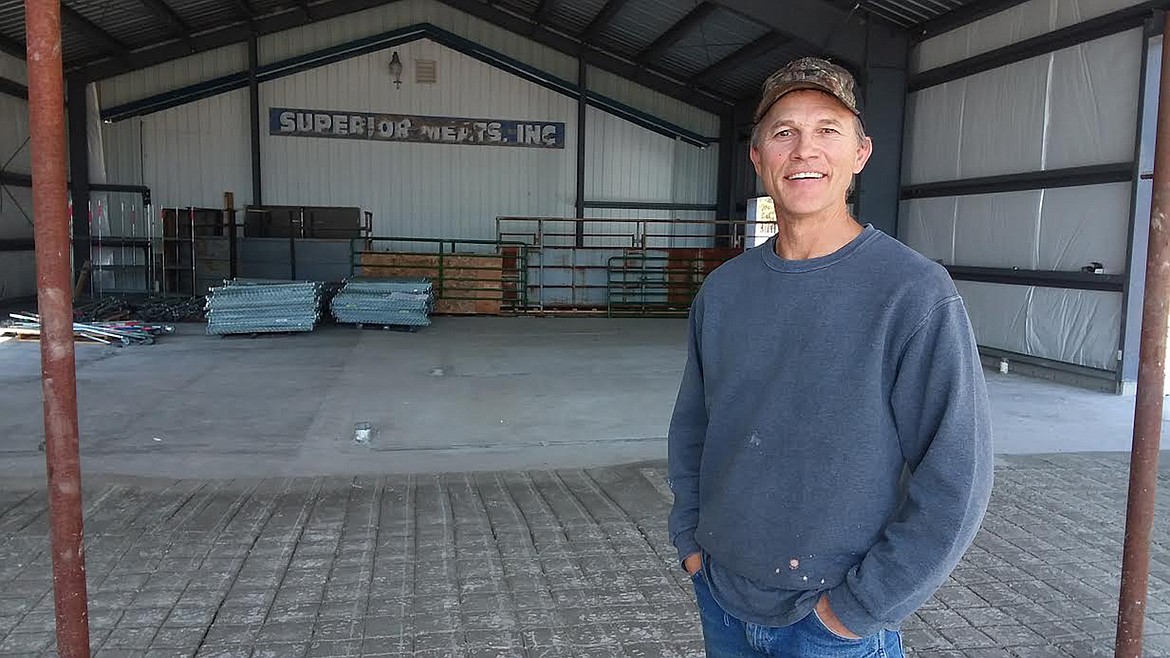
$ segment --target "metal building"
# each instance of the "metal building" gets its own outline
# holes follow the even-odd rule
[[[504,217],[603,220],[569,222],[568,248],[598,234],[616,236],[604,246],[617,249],[629,235],[653,235],[660,249],[735,247],[741,222],[759,191],[747,157],[750,114],[763,78],[791,57],[810,54],[832,57],[857,73],[876,151],[852,200],[858,216],[947,265],[961,288],[988,359],[1121,392],[1135,381],[1156,88],[1161,39],[1155,15],[1167,3],[1130,0],[586,0],[397,0],[106,0],[68,0],[63,7],[76,261],[129,269],[140,264],[131,239],[146,236],[169,209],[222,208],[228,191],[236,206],[348,206],[369,214],[368,234],[387,237],[498,242]],[[10,1],[0,11],[0,300],[34,292],[22,4]],[[543,252],[536,302],[603,306],[606,300],[577,290],[605,288],[604,262],[572,248],[557,257]],[[434,121],[425,140],[395,141],[395,123]],[[603,279],[577,282],[573,267],[595,268]],[[320,256],[317,264],[347,266],[345,251]],[[127,275],[97,271],[116,290]],[[491,138],[498,130],[513,137],[509,146]],[[302,277],[313,257],[301,252]]]

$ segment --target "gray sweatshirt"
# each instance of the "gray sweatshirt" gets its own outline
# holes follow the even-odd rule
[[[783,627],[808,615],[823,592],[842,623],[859,636],[898,626],[942,585],[974,538],[988,504],[993,478],[992,439],[984,379],[965,307],[945,269],[869,225],[856,239],[827,257],[787,261],[775,255],[774,239],[725,263],[706,279],[691,309],[688,359],[669,430],[669,480],[675,499],[668,526],[680,559],[700,551],[713,594],[725,609],[746,622]]]

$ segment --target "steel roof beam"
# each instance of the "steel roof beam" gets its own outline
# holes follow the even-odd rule
[[[712,0],[718,4],[789,37],[805,51],[804,55],[824,56],[860,68],[865,60],[866,27],[854,12],[847,12],[822,0],[791,0],[781,3],[770,0]],[[904,29],[882,21],[900,31]]]
[[[535,41],[567,55],[582,58],[589,64],[712,113],[719,114],[728,110],[730,104],[724,99],[713,93],[689,88],[684,84],[654,70],[620,58],[582,42],[568,37],[542,26],[533,26],[531,20],[493,8],[476,0],[439,0],[447,5],[517,34],[522,34]]]
[[[264,35],[284,31],[311,23],[300,10],[294,10],[225,27],[193,37],[196,52],[202,52],[233,44],[246,42],[252,35]],[[71,72],[77,74],[90,81],[103,79],[177,59],[191,54],[190,48],[182,43],[166,43],[136,50],[129,61],[117,61],[99,60],[80,63],[71,68]],[[316,6],[313,12],[317,20],[323,20],[386,4],[386,0],[334,0]],[[245,0],[236,0],[237,6],[245,4]]]
[[[67,5],[61,3],[60,12],[62,22],[70,29],[108,53],[120,57],[127,57],[130,51],[127,45],[123,43]]]
[[[656,58],[684,37],[692,30],[703,22],[717,10],[717,6],[705,1],[696,6],[682,18],[664,32],[649,45],[635,56],[635,61],[644,65]]]
[[[582,43],[589,43],[600,35],[620,10],[627,4],[629,0],[609,0],[606,3],[586,28],[581,36]]]
[[[697,85],[709,82],[716,77],[726,71],[733,70],[746,63],[757,58],[789,41],[772,31],[768,33],[708,66],[690,79],[689,84]]]
[[[173,35],[185,41],[190,48],[194,51],[195,45],[191,35],[191,29],[181,17],[163,0],[139,0],[145,8],[163,23],[169,26]]]
[[[22,60],[26,59],[26,47],[18,41],[7,36],[0,34],[0,51]]]

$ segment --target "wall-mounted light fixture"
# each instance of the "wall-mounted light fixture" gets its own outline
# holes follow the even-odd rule
[[[397,89],[400,88],[402,80],[403,66],[397,51],[393,51],[389,66],[389,73]]]

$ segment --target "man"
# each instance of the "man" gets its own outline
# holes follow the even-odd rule
[[[805,57],[774,73],[765,84],[749,151],[755,168],[776,208],[778,232],[770,241],[726,263],[707,278],[693,305],[690,318],[689,355],[669,431],[669,478],[675,496],[669,531],[686,571],[693,576],[708,657],[770,656],[793,658],[902,657],[898,626],[942,585],[974,538],[988,504],[992,482],[992,442],[984,379],[966,309],[945,269],[849,214],[846,200],[854,176],[862,171],[874,147],[863,129],[850,73],[824,60]]]

